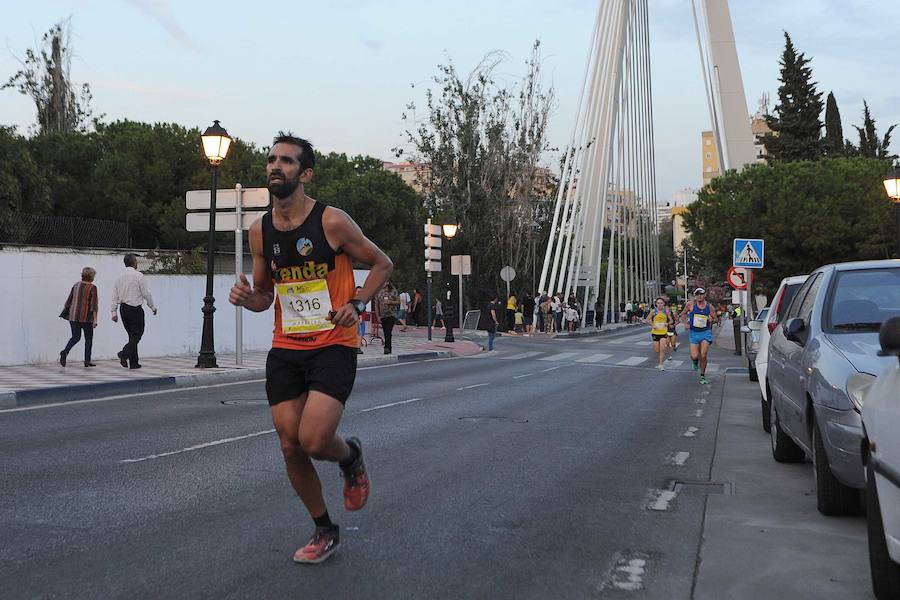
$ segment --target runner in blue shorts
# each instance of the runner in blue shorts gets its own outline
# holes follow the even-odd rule
[[[713,341],[712,326],[718,316],[706,300],[704,288],[698,287],[694,293],[694,300],[687,302],[681,314],[681,318],[689,332],[691,358],[694,370],[700,370],[700,384],[709,384],[705,375],[707,364],[708,351]]]

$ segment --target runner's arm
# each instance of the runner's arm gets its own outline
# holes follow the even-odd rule
[[[262,241],[261,220],[258,220],[251,225],[249,232],[249,242],[253,263],[253,285],[252,290],[245,275],[241,272],[239,281],[234,284],[229,295],[229,300],[233,305],[242,306],[254,312],[262,312],[268,310],[274,299],[273,287],[269,269],[263,254]]]
[[[341,249],[354,261],[368,265],[372,267],[361,289],[355,297],[365,302],[370,301],[383,287],[393,273],[393,262],[381,249],[365,236],[357,224],[343,211],[329,206],[323,214],[323,228],[332,247]],[[349,303],[342,307],[334,307],[336,312],[332,320],[338,326],[350,326],[354,324],[357,316],[355,309]]]

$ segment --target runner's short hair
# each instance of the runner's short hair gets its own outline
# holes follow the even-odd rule
[[[299,160],[301,172],[307,169],[313,169],[315,163],[314,150],[310,141],[296,136],[291,132],[279,131],[277,135],[274,139],[272,144],[284,143],[294,145],[301,149]]]

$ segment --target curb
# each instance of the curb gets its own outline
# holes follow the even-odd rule
[[[0,409],[6,409],[43,404],[58,403],[120,395],[193,388],[221,384],[246,382],[265,379],[265,368],[250,368],[222,372],[160,377],[37,389],[0,392]],[[381,356],[360,362],[358,368],[363,368],[395,363],[414,362],[438,358],[445,358],[455,356],[451,351],[424,351],[398,355]]]
[[[552,339],[580,338],[583,337],[594,337],[604,335],[608,335],[622,331],[626,331],[635,327],[637,327],[641,324],[634,324],[612,329],[596,329],[592,331],[578,331],[553,334]]]

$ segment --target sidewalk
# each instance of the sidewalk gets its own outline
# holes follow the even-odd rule
[[[761,429],[758,385],[748,381],[746,373],[728,373],[726,379],[710,481],[733,484],[733,495],[707,495],[703,535],[693,597],[697,600],[788,598],[797,600],[834,598],[844,600],[872,597],[869,569],[865,517],[825,517],[817,512],[811,463],[779,464],[772,459],[769,436]]]
[[[267,351],[244,351],[242,365],[237,367],[234,353],[216,353],[218,368],[196,369],[197,355],[141,358],[142,369],[136,370],[124,369],[117,360],[95,360],[96,368],[83,367],[83,345],[78,344],[69,355],[67,368],[58,363],[9,366],[0,367],[0,408],[11,408],[33,404],[61,402],[97,397],[264,379]],[[426,328],[413,328],[401,333],[396,327],[393,333],[393,354],[384,356],[382,342],[368,335],[357,365],[361,367],[445,357],[470,355],[482,351],[480,345],[456,335],[456,342],[444,343],[444,330],[434,330],[431,343],[426,338]]]

